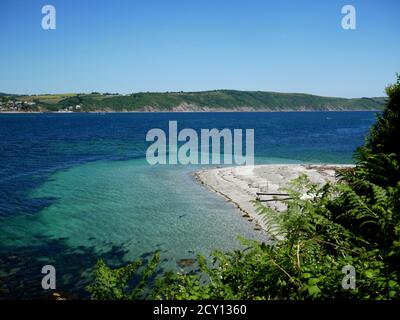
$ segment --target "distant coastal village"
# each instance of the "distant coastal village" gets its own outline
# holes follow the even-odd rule
[[[0,99],[0,112],[22,112],[31,110],[36,104],[35,102],[23,101],[13,100],[9,100],[1,101]]]
[[[23,95],[0,93],[0,112],[113,112],[179,112],[244,111],[351,111],[368,110],[375,111],[382,110],[387,100],[387,97],[373,97],[351,98],[328,97],[299,93],[286,93],[258,91],[219,90],[196,92],[143,92],[126,94],[112,93],[101,93],[97,92],[85,93],[48,94],[36,95]]]
[[[38,109],[37,107],[37,103],[32,101],[6,100],[8,101],[0,101],[0,112],[30,112],[41,111],[40,106]],[[76,105],[74,106],[70,106],[66,108],[57,110],[57,112],[78,112],[82,109],[80,105]]]
[[[69,112],[78,112],[82,111],[82,104],[71,103],[71,105],[58,105],[58,102],[69,97],[74,96],[79,96],[79,94],[72,94],[59,95],[55,94],[23,96],[13,95],[0,94],[0,112],[8,113],[29,112],[60,112],[64,113]],[[115,96],[119,94],[106,93],[105,96]],[[94,94],[101,94],[97,93],[91,93]]]

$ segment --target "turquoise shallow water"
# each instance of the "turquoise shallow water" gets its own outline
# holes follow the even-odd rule
[[[363,137],[376,116],[372,112],[338,113],[320,113],[233,114],[153,114],[73,115],[0,115],[0,152],[0,298],[40,297],[43,293],[40,287],[41,267],[45,264],[54,264],[58,273],[58,290],[69,292],[80,297],[86,297],[84,287],[90,277],[90,269],[100,257],[113,264],[121,264],[141,257],[147,259],[155,250],[162,250],[162,269],[177,268],[177,262],[184,258],[193,258],[198,251],[208,255],[213,249],[230,249],[239,247],[238,235],[253,239],[266,240],[265,234],[255,231],[253,225],[245,220],[233,206],[195,182],[192,173],[201,166],[149,166],[143,157],[147,145],[143,137],[149,128],[168,126],[168,120],[177,120],[182,127],[203,128],[255,128],[256,163],[330,162],[335,164],[352,162],[352,150],[363,142]]]
[[[191,256],[200,249],[206,253],[216,248],[227,249],[238,243],[235,236],[239,235],[262,240],[262,236],[253,231],[254,225],[243,220],[240,214],[218,196],[211,193],[194,181],[192,173],[195,168],[176,166],[171,166],[167,169],[161,166],[149,166],[144,159],[120,161],[99,161],[77,166],[54,174],[47,182],[32,191],[31,197],[35,199],[46,198],[55,199],[53,203],[42,210],[29,221],[29,228],[21,228],[26,217],[16,216],[11,219],[1,235],[1,244],[10,245],[23,244],[41,237],[52,238],[65,238],[67,246],[76,247],[83,244],[95,247],[100,251],[109,249],[107,242],[127,250],[126,260],[134,259],[146,252],[162,250],[171,261],[184,257]]]
[[[158,250],[162,251],[162,269],[176,269],[180,259],[193,258],[200,252],[207,255],[216,248],[225,250],[239,247],[238,235],[251,239],[266,240],[264,232],[254,231],[254,225],[242,218],[240,212],[217,195],[208,191],[194,180],[193,172],[196,168],[177,166],[149,166],[144,159],[119,161],[98,161],[80,165],[54,173],[40,186],[32,190],[29,196],[33,199],[53,199],[52,203],[33,215],[15,215],[3,220],[2,232],[0,236],[0,241],[3,247],[9,248],[9,254],[13,255],[14,250],[24,252],[24,248],[29,244],[26,254],[37,254],[42,257],[35,264],[54,264],[62,277],[61,290],[84,295],[82,288],[89,276],[90,265],[86,260],[78,261],[78,265],[63,265],[71,263],[63,257],[63,251],[69,253],[65,256],[79,254],[93,256],[90,260],[92,265],[97,257],[106,257],[110,263],[119,264],[134,260],[140,257],[147,258]],[[52,242],[61,242],[64,249],[60,248],[53,253]],[[48,251],[40,251],[44,243],[49,245]],[[27,266],[21,265],[22,269],[18,268],[12,272],[22,272]],[[75,287],[74,281],[83,282]]]

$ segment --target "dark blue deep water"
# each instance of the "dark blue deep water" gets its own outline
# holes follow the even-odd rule
[[[174,267],[179,259],[192,257],[199,251],[207,254],[215,248],[227,249],[237,246],[235,236],[239,234],[250,238],[261,239],[262,235],[255,234],[253,228],[240,219],[239,215],[232,214],[232,207],[194,182],[190,173],[197,168],[178,166],[149,167],[144,158],[147,146],[145,135],[152,127],[167,130],[169,120],[178,120],[178,129],[191,128],[196,130],[216,128],[255,129],[255,149],[256,163],[352,163],[354,149],[363,143],[366,133],[375,120],[375,112],[286,112],[282,113],[151,113],[75,114],[0,114],[0,298],[36,298],[46,295],[40,288],[41,267],[46,264],[56,265],[58,290],[68,292],[78,297],[86,297],[84,287],[87,283],[89,271],[99,257],[112,263],[119,264],[141,257],[145,259],[156,250],[162,250],[164,268]],[[223,225],[223,230],[216,228]]]

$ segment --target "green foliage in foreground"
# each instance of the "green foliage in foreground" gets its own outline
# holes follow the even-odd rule
[[[361,234],[371,224],[385,225],[389,222],[386,216],[378,217],[384,211],[392,212],[394,203],[400,202],[395,194],[381,194],[381,189],[377,188],[376,195],[377,199],[372,201],[357,194],[347,185],[325,185],[322,189],[310,183],[304,175],[293,181],[292,188],[287,190],[295,200],[287,201],[288,209],[280,214],[258,204],[259,209],[269,220],[273,219],[280,224],[280,232],[285,236],[284,240],[279,241],[272,245],[257,242],[243,241],[247,249],[224,253],[215,251],[212,263],[207,263],[201,258],[203,277],[199,275],[170,274],[160,281],[154,297],[162,299],[189,299],[193,298],[208,299],[328,299],[350,298],[359,299],[385,299],[398,297],[400,291],[398,266],[391,259],[399,255],[399,243],[391,243],[386,250],[374,241],[367,241],[357,233],[353,232],[340,223],[342,219],[351,225],[353,222],[362,225]],[[356,269],[356,290],[346,290],[342,289],[342,281],[345,275],[341,269],[349,264]],[[347,209],[336,202],[337,197],[343,197],[345,203],[353,203],[352,207]],[[304,201],[301,197],[304,191],[312,198]],[[382,229],[380,233],[375,235],[378,240],[387,231]]]
[[[304,175],[295,180],[284,190],[289,193],[292,199],[286,201],[287,210],[278,213],[256,202],[256,206],[269,222],[279,225],[279,232],[283,239],[270,244],[242,240],[246,249],[227,252],[215,251],[210,262],[201,256],[197,257],[201,273],[167,273],[160,277],[147,298],[164,299],[400,299],[400,155],[398,142],[400,123],[400,76],[396,83],[388,88],[389,104],[372,129],[365,146],[357,150],[358,163],[355,169],[340,171],[340,182],[320,187],[311,183]],[[89,288],[93,298],[102,299],[131,299],[139,296],[118,288],[125,288],[135,264],[113,271],[100,262],[95,275],[95,285]],[[341,270],[346,266],[353,266],[356,272],[356,289],[343,289],[342,285],[345,275]],[[149,272],[154,271],[154,264],[150,264]]]
[[[142,265],[142,261],[136,261],[123,267],[114,269],[110,268],[101,260],[97,262],[94,272],[95,281],[87,287],[88,290],[91,294],[92,299],[97,300],[106,300],[137,299],[142,298],[146,294],[147,284],[159,263],[160,259],[159,253],[157,252],[149,263],[139,273],[138,270]],[[132,282],[136,282],[133,285]]]

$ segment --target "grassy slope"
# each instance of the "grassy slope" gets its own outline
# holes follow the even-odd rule
[[[131,111],[155,110],[164,111],[172,111],[178,109],[199,111],[212,109],[219,110],[243,110],[247,109],[256,110],[379,110],[383,108],[385,98],[370,98],[348,99],[332,97],[324,97],[306,94],[278,93],[272,92],[250,91],[222,90],[216,90],[214,91],[195,92],[149,93],[138,93],[127,96],[106,96],[98,94],[66,94],[35,96],[19,96],[18,100],[34,101],[42,105],[45,109],[54,110],[61,109],[70,106],[81,105],[84,111],[98,110]]]

